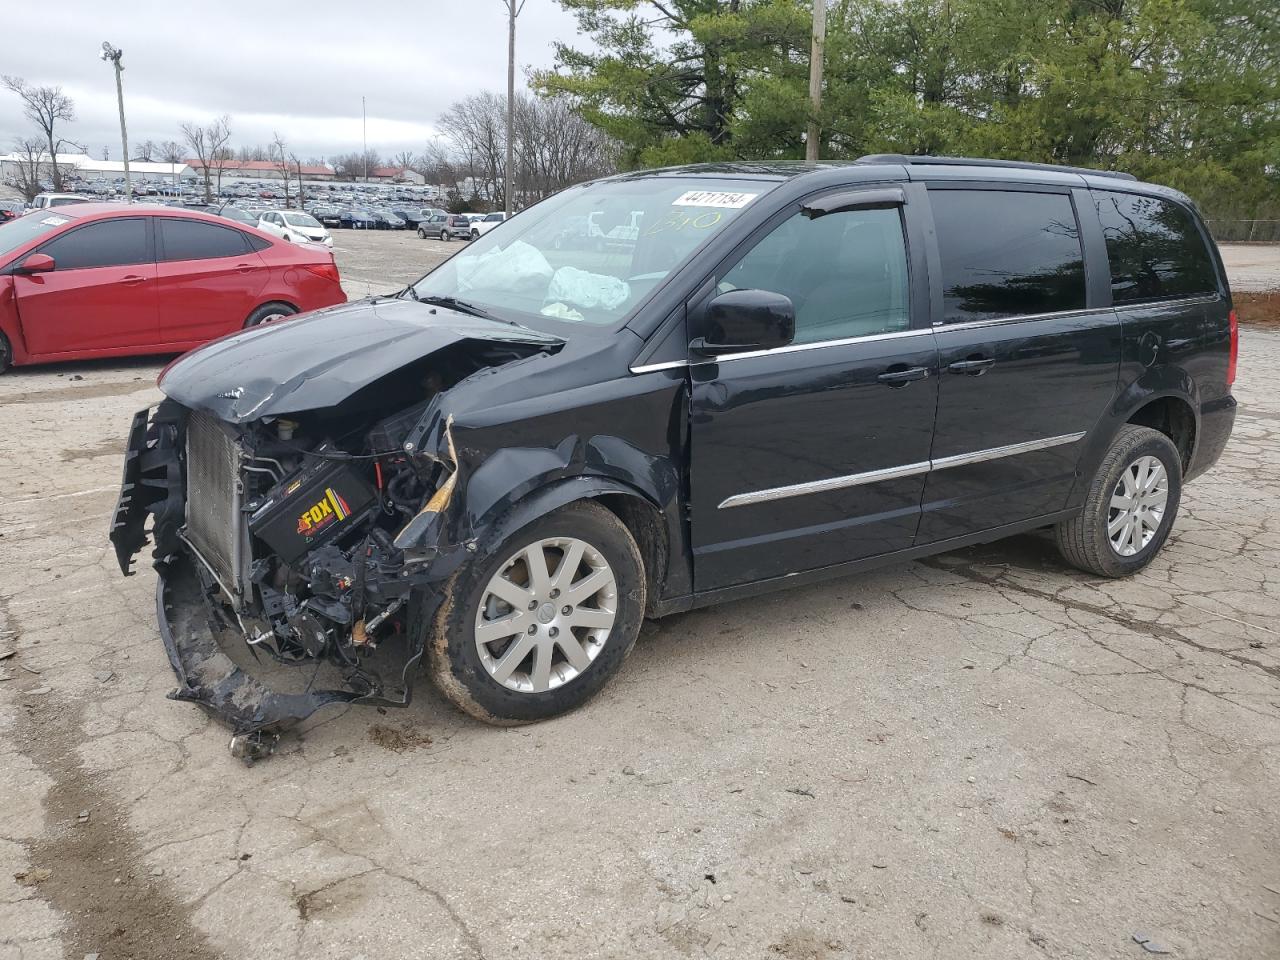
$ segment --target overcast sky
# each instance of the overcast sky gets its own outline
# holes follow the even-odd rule
[[[87,146],[96,158],[107,145],[112,159],[121,158],[113,70],[97,57],[104,39],[123,49],[125,103],[130,142],[181,140],[179,126],[185,120],[208,121],[223,113],[231,115],[234,145],[268,143],[277,129],[301,158],[326,157],[361,148],[361,95],[367,98],[369,147],[387,155],[406,149],[420,151],[433,134],[436,117],[453,101],[482,90],[506,90],[506,15],[501,0],[379,0],[369,3],[310,0],[297,4],[179,3],[144,0],[56,0],[51,3],[5,4],[0,73],[20,75],[33,84],[58,84],[74,99],[78,117],[61,135]],[[517,82],[523,85],[523,68],[550,66],[553,40],[575,38],[577,23],[552,0],[527,0],[517,26]],[[14,138],[33,132],[16,96],[0,88],[0,153],[11,151]]]

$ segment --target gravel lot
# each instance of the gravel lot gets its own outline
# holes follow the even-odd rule
[[[157,398],[155,360],[22,369],[0,378],[0,563],[0,705],[0,960],[179,958],[374,960],[547,957],[892,958],[1140,958],[1137,933],[1188,959],[1280,957],[1280,578],[1280,333],[1248,329],[1242,341],[1236,435],[1216,469],[1189,487],[1170,544],[1150,568],[1129,582],[1100,581],[1063,567],[1043,538],[1031,536],[648,624],[620,678],[584,710],[531,728],[490,729],[456,713],[424,682],[414,706],[394,713],[354,707],[318,715],[272,759],[248,769],[227,754],[227,733],[193,707],[164,699],[174,682],[156,633],[152,572],[122,580],[105,540],[129,415]],[[351,283],[406,282],[458,246],[398,234],[338,234],[335,254]]]

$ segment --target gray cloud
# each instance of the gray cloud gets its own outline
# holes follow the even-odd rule
[[[104,39],[124,50],[124,79],[130,141],[179,139],[179,124],[230,113],[236,144],[266,143],[277,129],[302,156],[329,156],[361,147],[361,95],[367,97],[369,146],[385,153],[421,149],[434,133],[434,121],[452,101],[484,89],[506,89],[506,12],[499,0],[460,3],[441,0],[385,0],[367,5],[318,0],[296,5],[188,5],[135,0],[108,4],[98,0],[58,0],[51,39],[49,12],[38,5],[17,5],[5,11],[5,36],[33,41],[5,44],[3,71],[40,84],[61,84],[76,103],[78,118],[63,134],[99,155],[105,145],[114,159],[121,154],[111,67],[96,56]],[[549,66],[553,57],[552,42],[575,36],[575,22],[552,0],[528,0],[519,21],[517,58],[520,68]],[[16,96],[0,91],[0,153],[29,130]]]

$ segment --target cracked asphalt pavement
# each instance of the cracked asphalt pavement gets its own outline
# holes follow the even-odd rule
[[[1067,568],[1038,534],[648,624],[620,678],[584,710],[531,728],[487,728],[452,710],[425,681],[409,710],[335,709],[316,716],[271,759],[247,768],[227,753],[228,732],[192,706],[165,699],[174,682],[156,631],[152,571],[122,580],[105,538],[130,414],[158,398],[153,360],[24,369],[0,377],[0,824],[0,960],[157,958],[350,960],[553,957],[1098,958],[1146,956],[1135,935],[1187,959],[1280,957],[1280,513],[1280,334],[1246,328],[1242,340],[1236,433],[1217,468],[1188,487],[1170,543],[1147,571],[1128,581],[1101,581]]]

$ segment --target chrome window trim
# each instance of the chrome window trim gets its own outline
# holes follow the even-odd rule
[[[1114,305],[1110,307],[1091,307],[1062,311],[1057,311],[1033,314],[1024,314],[958,323],[935,322],[931,328],[936,331],[969,329],[1027,321],[1035,321],[1047,319],[1067,318],[1092,314],[1103,314],[1109,311],[1129,310],[1136,308],[1159,306],[1175,306],[1189,304],[1215,302],[1222,299],[1221,295],[1215,293],[1168,300],[1152,300]]]
[[[924,461],[911,464],[780,487],[761,490],[730,496],[719,504],[718,509],[722,509],[823,492],[926,473],[930,470],[930,461]]]
[[[828,491],[896,479],[1028,453],[1078,442],[1086,436],[1086,431],[996,447],[937,459],[792,485],[753,491],[728,497],[718,505],[718,510]]]
[[[913,328],[898,331],[807,343],[791,344],[786,346],[761,350],[746,351],[714,357],[700,358],[690,361],[691,365],[695,363],[715,363],[797,352],[828,347],[835,347],[909,337],[933,333],[931,328]]]
[[[687,360],[669,361],[628,367],[631,374],[639,374],[686,367],[689,364]]]

